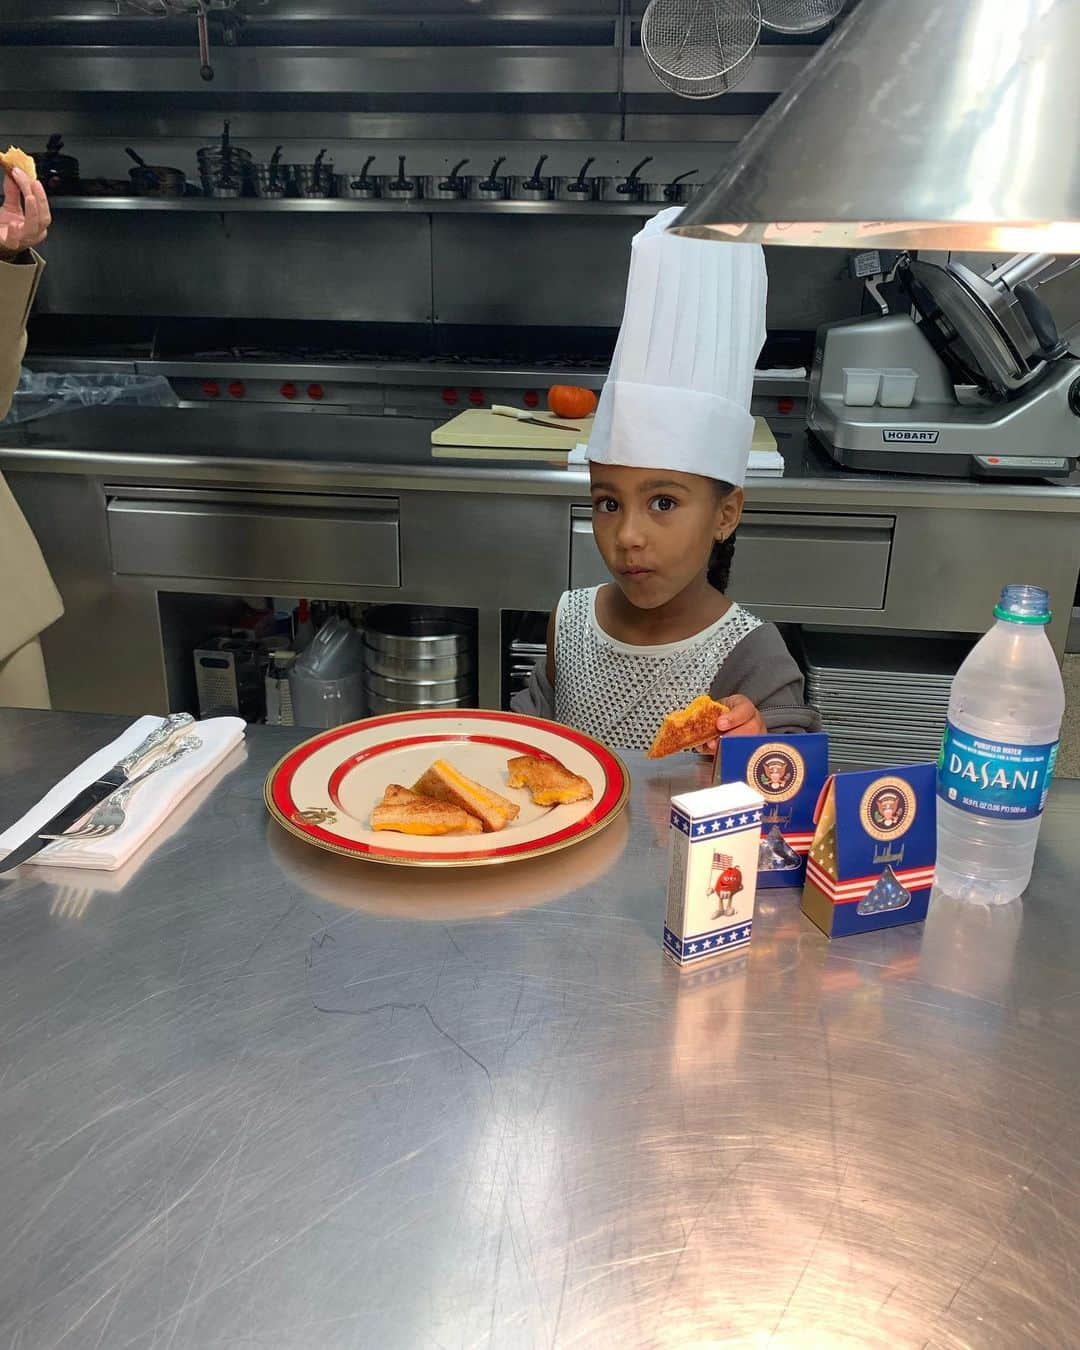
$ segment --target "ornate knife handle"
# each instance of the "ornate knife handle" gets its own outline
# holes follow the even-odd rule
[[[115,765],[127,778],[144,758],[165,746],[179,732],[185,728],[194,724],[194,719],[190,713],[171,714],[156,728],[131,752]]]

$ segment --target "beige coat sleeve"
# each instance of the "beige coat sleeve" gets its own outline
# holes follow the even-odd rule
[[[63,606],[36,541],[5,481],[0,475],[0,663],[31,640],[63,614]],[[36,253],[28,263],[0,263],[0,417],[7,414],[26,344],[25,326],[44,264]]]
[[[40,256],[31,251],[31,261],[10,263],[0,261],[0,419],[7,415],[14,389],[18,381],[26,342],[26,324],[44,265]]]

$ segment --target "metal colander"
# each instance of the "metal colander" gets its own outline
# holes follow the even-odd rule
[[[641,46],[648,66],[660,83],[676,94],[689,99],[715,98],[737,85],[748,72],[761,29],[761,14],[758,0],[651,0],[642,19]]]
[[[837,19],[844,7],[845,0],[760,0],[761,17],[763,25],[773,31],[790,34],[803,34],[819,30]]]

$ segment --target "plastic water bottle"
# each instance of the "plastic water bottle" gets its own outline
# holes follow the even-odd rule
[[[937,815],[938,825],[937,886],[949,895],[986,904],[1000,904],[1021,896],[1030,880],[1039,827],[1054,766],[1064,706],[1064,687],[1058,663],[1044,630],[1051,617],[1047,591],[1034,585],[1006,585],[994,613],[997,623],[977,644],[959,669],[952,686],[946,731],[939,762]]]

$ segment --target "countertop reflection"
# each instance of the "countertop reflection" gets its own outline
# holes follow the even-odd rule
[[[1076,1151],[1080,1018],[1080,785],[1059,783],[1051,797],[1033,886],[1022,903],[990,912],[937,899],[927,923],[829,943],[801,914],[795,891],[761,893],[751,947],[731,961],[680,975],[661,956],[667,797],[698,783],[697,767],[627,757],[635,785],[623,822],[577,849],[529,864],[442,875],[377,868],[309,850],[266,820],[262,778],[297,733],[252,729],[245,759],[224,770],[121,876],[27,867],[0,881],[0,1205],[5,1218],[0,1276],[0,1344],[16,1347],[260,1347],[699,1346],[1063,1346],[1075,1343],[1080,1308],[1073,1268],[1080,1232],[1080,1166]],[[0,712],[0,820],[10,819],[118,728],[107,718]]]

